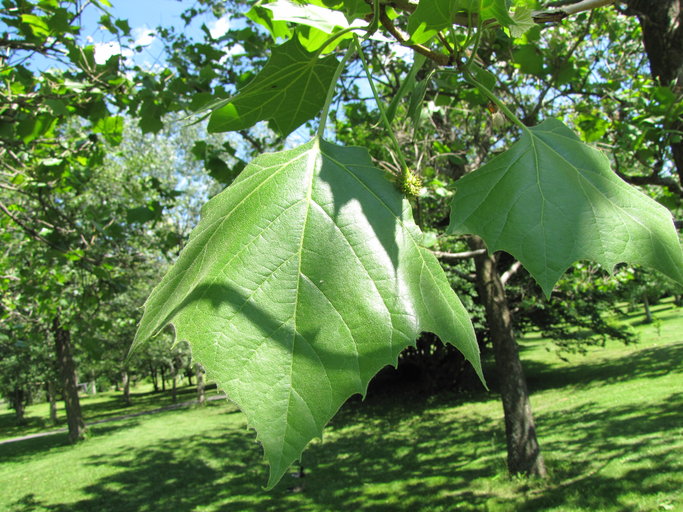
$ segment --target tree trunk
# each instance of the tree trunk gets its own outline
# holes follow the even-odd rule
[[[205,380],[205,373],[203,367],[199,363],[195,363],[195,368],[197,387],[197,399],[200,406],[206,405]]]
[[[21,425],[25,423],[26,392],[23,388],[15,388],[10,395],[10,406],[14,409],[15,413],[15,417],[16,423]]]
[[[161,385],[162,389],[165,393],[166,389],[166,378],[164,366],[162,365],[160,369]]]
[[[154,389],[154,392],[157,393],[159,392],[158,377],[156,368],[152,365],[150,364],[149,369],[150,367],[150,374],[151,376]]]
[[[496,259],[485,252],[475,258],[477,286],[486,310],[487,324],[490,330],[495,357],[496,366],[504,412],[507,446],[507,458],[509,473],[514,474],[525,474],[531,476],[543,477],[547,475],[544,462],[536,436],[535,426],[530,404],[527,385],[513,329],[511,316],[500,275],[496,266]],[[486,248],[482,238],[473,237],[471,244],[473,249]]]
[[[177,376],[174,374],[172,378],[172,388],[171,392],[172,398],[172,403],[176,403],[177,401]]]
[[[74,443],[84,438],[85,430],[85,424],[82,415],[78,393],[78,378],[75,363],[73,357],[70,335],[70,331],[61,327],[58,315],[53,321],[52,329],[55,339],[55,345],[57,361],[62,381],[64,400],[69,434],[68,437],[70,442]]]
[[[132,404],[130,394],[130,380],[128,372],[125,368],[121,373],[121,385],[123,389],[123,396],[124,402],[126,406],[130,406]]]
[[[643,34],[643,41],[650,65],[652,75],[664,86],[672,85],[676,94],[683,94],[683,0],[627,0],[628,13],[637,15]],[[670,145],[681,185],[683,185],[683,140],[679,137],[670,137]],[[673,131],[683,131],[683,120],[679,119],[666,128]]]
[[[46,381],[46,393],[49,404],[49,416],[51,424],[55,424],[58,422],[57,411],[57,405],[55,383],[51,380]]]
[[[650,307],[648,293],[643,293],[642,298],[644,308],[645,316],[644,323],[649,324],[653,323],[653,318]]]

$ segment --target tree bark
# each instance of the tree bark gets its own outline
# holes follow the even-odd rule
[[[643,41],[653,77],[665,86],[672,86],[676,94],[683,94],[683,0],[628,0],[627,5],[627,13],[637,15],[643,34]],[[680,183],[683,185],[683,140],[675,137],[670,137],[670,144]],[[679,119],[671,125],[666,127],[670,130],[683,131],[683,120]]]
[[[10,406],[14,409],[15,413],[15,419],[17,424],[21,424],[25,423],[26,392],[23,388],[17,387],[11,392],[10,397]]]
[[[132,404],[130,394],[130,380],[128,372],[126,369],[123,369],[121,373],[121,382],[123,390],[123,396],[124,402],[126,406],[130,406]]]
[[[206,404],[205,381],[205,373],[203,367],[199,363],[195,363],[195,368],[197,387],[197,396],[198,403],[201,407]]]
[[[534,419],[531,409],[527,385],[514,334],[511,315],[495,258],[486,253],[475,256],[477,286],[481,298],[485,306],[487,321],[491,335],[504,412],[507,447],[507,457],[508,469],[511,474],[522,474],[539,477],[547,477],[544,460],[537,440]],[[481,237],[473,237],[471,243],[472,249],[481,249],[486,247]]]
[[[62,381],[64,400],[69,434],[68,437],[71,443],[78,442],[84,438],[85,430],[85,424],[82,415],[78,393],[78,380],[75,362],[73,357],[70,334],[70,330],[62,328],[58,315],[53,321],[52,329],[55,339],[55,345],[57,361]]]
[[[51,379],[46,382],[46,393],[49,404],[49,417],[52,424],[56,424],[58,422],[56,393],[55,384]]]
[[[150,363],[149,367],[150,369],[150,374],[152,379],[154,391],[156,393],[160,392],[159,391],[158,377],[156,367],[155,367]]]
[[[645,317],[644,319],[644,323],[649,324],[653,323],[654,320],[651,312],[648,294],[647,293],[643,293],[642,298],[644,310]]]

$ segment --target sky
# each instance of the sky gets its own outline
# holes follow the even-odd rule
[[[162,64],[162,47],[155,34],[155,28],[159,26],[172,27],[197,37],[201,38],[200,25],[205,23],[214,37],[220,36],[230,28],[231,21],[229,15],[216,19],[210,15],[198,16],[189,27],[186,27],[180,13],[198,3],[194,0],[111,0],[112,6],[108,11],[114,19],[128,19],[134,41],[131,46],[141,46],[146,48],[139,54],[121,47],[118,41],[108,32],[99,26],[98,20],[102,14],[100,10],[92,6],[86,9],[81,22],[82,34],[95,48],[95,55],[98,63],[104,63],[112,54],[121,53],[125,57],[133,59],[139,65],[153,66]]]

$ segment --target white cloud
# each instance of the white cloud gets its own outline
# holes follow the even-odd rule
[[[144,26],[134,28],[131,32],[132,40],[129,42],[130,46],[122,47],[119,42],[115,41],[103,42],[94,42],[95,60],[97,64],[104,64],[112,55],[121,55],[130,64],[134,55],[133,47],[147,47],[154,43],[156,39],[156,35],[155,31]]]
[[[104,64],[112,55],[122,55],[125,57],[131,57],[134,53],[128,49],[122,49],[118,42],[112,41],[113,42],[99,43],[94,43],[94,56],[97,64]]]
[[[240,44],[236,44],[230,47],[226,46],[220,49],[226,54],[219,59],[219,63],[223,64],[227,59],[236,55],[245,53],[244,47]]]
[[[132,29],[131,33],[134,39],[133,46],[148,46],[152,44],[156,39],[156,35],[155,31],[145,26],[135,27],[137,28]]]
[[[208,27],[210,34],[212,38],[216,39],[222,36],[229,30],[230,26],[230,19],[229,15],[225,15],[213,22],[208,23]]]

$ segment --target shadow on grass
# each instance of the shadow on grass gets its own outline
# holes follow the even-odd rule
[[[606,411],[588,404],[573,410],[541,415],[539,423],[541,430],[566,432],[561,440],[545,443],[544,448],[549,452],[562,453],[562,462],[549,461],[553,471],[553,479],[547,487],[530,492],[527,501],[519,510],[547,510],[550,506],[586,510],[634,510],[633,501],[676,495],[679,500],[678,506],[683,506],[683,459],[681,455],[680,428],[683,423],[683,393],[673,393],[663,402],[649,405],[613,407]],[[674,510],[673,506],[661,509]],[[609,476],[604,470],[609,466]]]
[[[462,422],[448,424],[439,420],[437,410],[412,406],[396,403],[350,404],[328,429],[325,443],[315,442],[303,456],[307,474],[302,480],[288,476],[271,492],[262,489],[267,479],[267,468],[262,462],[261,448],[253,440],[253,433],[240,428],[213,430],[200,436],[152,442],[146,448],[91,456],[84,463],[94,466],[105,465],[116,468],[115,473],[81,490],[88,497],[76,503],[46,504],[29,492],[13,504],[15,511],[87,512],[172,510],[181,512],[206,509],[238,511],[343,510],[359,508],[366,510],[418,510],[429,504],[428,510],[438,510],[437,504],[447,508],[452,499],[449,495],[460,485],[466,488],[469,479],[486,477],[487,469],[469,469],[472,460],[482,454],[439,450],[445,439],[474,445],[478,438],[492,436],[490,420],[465,418]],[[291,492],[291,487],[303,485],[302,492]],[[481,504],[485,496],[479,496],[475,502]],[[368,493],[365,488],[368,484],[374,489]],[[492,452],[488,443],[487,454]]]
[[[47,505],[29,493],[14,503],[14,511],[88,512],[173,510],[181,512],[197,510],[236,511],[346,510],[381,511],[452,511],[511,510],[542,511],[552,508],[586,510],[628,510],[633,493],[642,497],[676,494],[683,484],[683,461],[671,441],[677,434],[683,418],[683,394],[672,394],[666,402],[642,407],[615,407],[607,413],[587,405],[571,412],[545,414],[540,417],[541,429],[561,433],[556,441],[543,444],[549,453],[563,453],[559,461],[549,460],[554,475],[547,483],[522,481],[510,484],[517,494],[507,496],[494,486],[480,483],[494,477],[504,480],[504,440],[499,425],[485,417],[467,416],[453,422],[445,422],[441,410],[452,406],[446,397],[439,397],[427,406],[390,399],[369,404],[350,403],[327,428],[325,442],[315,442],[304,454],[306,476],[300,480],[289,476],[271,492],[263,491],[267,470],[251,433],[239,428],[211,430],[201,436],[151,442],[146,448],[90,456],[85,463],[94,467],[101,465],[115,467],[115,473],[81,489],[87,497],[79,502]],[[605,474],[605,468],[613,469],[628,460],[629,466],[622,472]],[[289,490],[295,486],[302,488],[296,494]]]
[[[304,510],[424,511],[539,510],[574,508],[581,510],[627,510],[628,495],[654,496],[674,493],[682,487],[683,461],[671,441],[678,433],[683,417],[683,393],[669,395],[666,402],[640,407],[614,407],[607,412],[587,406],[568,412],[543,414],[539,419],[541,430],[562,433],[556,441],[543,444],[549,453],[563,453],[559,461],[549,460],[554,473],[549,483],[520,482],[515,496],[504,497],[495,487],[480,482],[504,474],[504,441],[500,426],[486,417],[466,416],[452,422],[444,421],[442,410],[453,406],[447,397],[439,397],[426,405],[413,401],[409,403],[393,398],[367,404],[349,403],[327,428],[325,442],[315,442],[304,454],[306,475],[302,480],[288,476],[270,493],[263,490],[267,474],[259,446],[253,442],[253,434],[241,428],[215,429],[198,436],[152,442],[146,447],[90,456],[84,463],[95,467],[103,465],[115,468],[115,473],[80,490],[88,497],[75,503],[45,504],[29,492],[13,504],[14,512],[110,512],[171,510],[181,512],[197,510],[234,511],[279,511]],[[629,461],[628,469],[616,476],[603,474],[605,469]],[[98,427],[97,435],[106,435],[105,425]],[[290,488],[295,486],[302,488],[294,494]]]
[[[683,342],[645,348],[619,358],[612,358],[608,360],[590,361],[586,358],[577,360],[573,365],[561,366],[526,360],[523,362],[527,375],[527,381],[531,390],[536,391],[572,386],[578,389],[596,384],[611,384],[628,381],[634,378],[644,379],[660,377],[674,372],[683,374]]]
[[[678,499],[675,504],[664,502],[663,507],[683,505],[683,458],[680,453],[680,427],[683,423],[683,393],[675,390],[664,400],[606,408],[591,404],[567,410],[537,415],[540,435],[547,431],[548,439],[540,438],[553,476],[546,482],[508,481],[504,474],[504,439],[501,422],[460,409],[462,417],[447,422],[460,401],[444,395],[427,401],[419,396],[375,398],[364,403],[350,401],[326,428],[324,442],[314,442],[304,454],[306,475],[302,480],[288,476],[270,493],[263,490],[267,474],[259,446],[253,442],[253,433],[234,426],[202,431],[202,435],[154,441],[142,448],[130,448],[90,456],[83,463],[94,468],[102,465],[114,468],[113,474],[82,487],[81,493],[87,497],[75,503],[45,503],[29,491],[12,505],[15,512],[114,512],[171,510],[176,511],[274,511],[310,510],[417,511],[546,510],[631,511],[639,500]],[[538,364],[531,369],[538,388],[611,383],[681,371],[683,344],[648,348],[608,362],[585,362],[563,369]],[[14,457],[51,450],[55,445],[49,439],[18,443]],[[129,420],[95,427],[95,438],[132,425]],[[487,399],[482,393],[474,401]]]
[[[131,393],[131,405],[125,404],[122,394],[115,394],[109,393],[92,396],[86,395],[81,396],[81,407],[86,424],[111,419],[117,417],[156,409],[174,404],[171,395],[171,391],[157,392],[149,391],[136,393],[133,389]],[[47,417],[42,417],[28,413],[24,424],[17,424],[13,411],[0,413],[0,438],[11,438],[47,432],[67,427],[62,401],[58,402],[60,408],[57,424],[52,424]],[[192,386],[184,386],[177,389],[177,403],[193,400],[196,396],[196,388]]]
[[[32,459],[35,455],[48,453],[52,450],[70,446],[67,432],[58,432],[50,435],[26,439],[0,445],[0,463],[8,461],[19,462]],[[134,418],[109,423],[92,426],[88,428],[86,435],[88,438],[93,437],[104,436],[121,429],[128,429],[134,427],[140,422]]]

